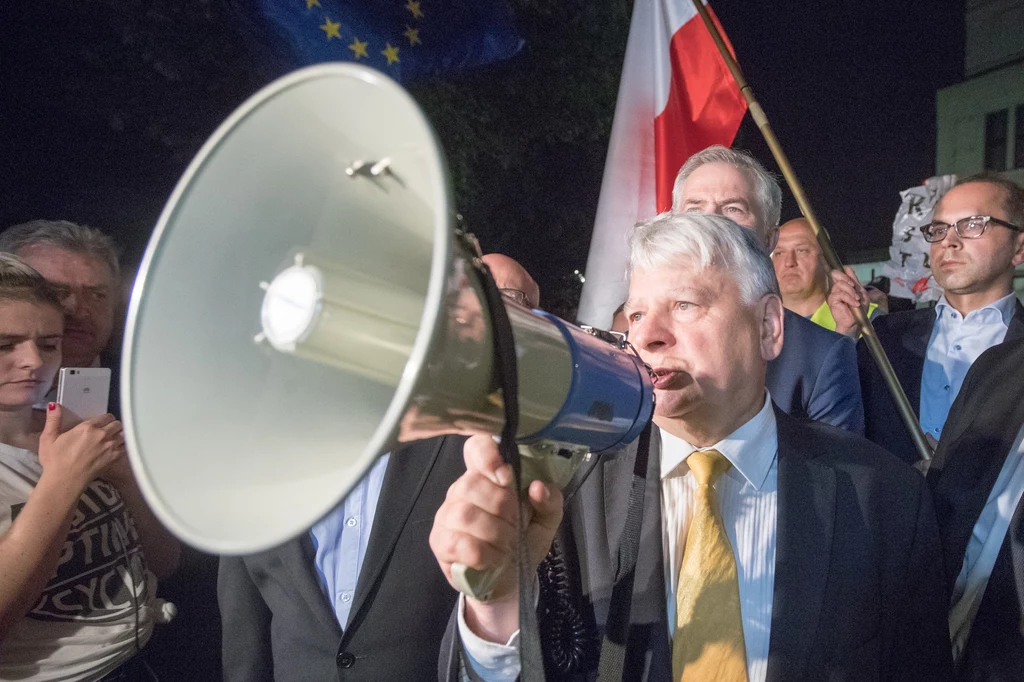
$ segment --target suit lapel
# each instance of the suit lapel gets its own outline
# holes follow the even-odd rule
[[[1007,332],[1003,342],[1024,338],[1024,305],[1023,307],[1018,299],[1015,303],[1015,311],[1008,325]]]
[[[391,456],[387,466],[364,560],[355,591],[349,622],[354,622],[389,560],[400,535],[438,456],[445,439],[438,438],[415,443],[396,450]]]
[[[279,559],[293,579],[292,583],[318,621],[336,635],[340,639],[343,633],[332,607],[325,596],[318,581],[314,565],[314,550],[308,532],[304,532],[301,536],[280,546],[276,551]]]
[[[977,381],[984,381],[982,388],[973,390],[974,394],[985,397],[984,399],[960,400],[954,403],[955,410],[951,409],[951,416],[947,421],[929,473],[929,480],[933,483],[938,480],[940,474],[948,462],[948,458],[954,447],[959,444],[959,440],[973,425],[984,409],[991,409],[991,400],[987,397],[999,395],[1001,400],[1008,405],[1015,404],[1016,398],[1006,401],[1000,388],[1002,377],[996,379],[994,386],[987,377],[982,376]],[[1015,312],[1010,321],[1003,343],[1018,340],[1024,338],[1024,308],[1018,300],[1015,305]],[[965,379],[961,393],[972,393],[966,390],[969,382]],[[1007,423],[1012,424],[1019,423],[1011,419]],[[970,371],[967,376],[972,378]],[[952,414],[958,410],[959,414]]]
[[[671,650],[667,616],[662,541],[661,496],[661,439],[659,430],[654,428],[651,437],[637,559],[632,577],[627,654],[627,679],[668,679],[671,675]],[[583,554],[598,558],[596,565],[581,564],[581,572],[591,580],[588,588],[592,598],[597,597],[594,607],[598,622],[607,624],[612,599],[621,599],[623,595],[615,593],[614,587],[621,579],[618,552],[624,535],[637,450],[636,442],[616,457],[601,461],[602,488],[598,492],[602,497],[583,510],[588,518],[601,519],[603,528],[596,531],[594,541]],[[650,657],[645,664],[639,652],[647,652]],[[608,557],[608,561],[599,561],[602,554]],[[603,502],[604,509],[595,508]]]
[[[656,428],[651,438],[646,483],[643,521],[636,573],[636,581],[642,586],[639,590],[634,586],[634,615],[653,623],[654,630],[651,636],[655,643],[651,645],[653,651],[665,650],[668,660],[664,663],[670,670],[670,639],[668,633],[668,618],[666,605],[663,543],[663,523],[661,515],[661,442],[660,433]],[[656,669],[657,662],[652,661],[652,669]]]
[[[618,569],[618,560],[617,553],[627,513],[630,488],[637,451],[635,442],[617,456],[603,459],[604,518],[610,520],[606,525],[609,556],[616,573]],[[660,444],[660,434],[654,433],[651,440],[651,450],[648,462],[648,481],[650,481],[651,467],[660,470],[660,457],[656,456],[655,440]],[[645,503],[647,494],[652,494],[649,486],[645,491]],[[652,493],[657,495],[656,489]]]
[[[1024,420],[1024,403],[1018,395],[997,397],[1004,399],[1002,410],[991,407],[983,414],[979,409],[962,421],[966,426],[948,439],[943,433],[942,453],[937,453],[944,462],[944,468],[931,478],[936,517],[940,530],[948,583],[951,588],[960,571],[966,550],[974,527],[985,505]]]
[[[815,463],[809,445],[802,443],[799,434],[793,433],[790,418],[776,410],[779,438],[778,469],[778,512],[774,591],[767,680],[771,682],[802,678],[807,667],[821,612],[830,564],[836,501],[836,480],[833,470]]]

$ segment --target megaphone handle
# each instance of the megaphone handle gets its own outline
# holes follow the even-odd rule
[[[523,507],[523,522],[527,524],[532,516],[532,508],[526,499],[527,492],[533,480],[538,480],[564,488],[587,453],[586,448],[578,448],[568,457],[554,453],[560,448],[556,444],[553,448],[548,444],[539,444],[532,446],[519,444],[518,448],[521,455],[521,476],[520,503]],[[498,567],[487,570],[477,570],[460,563],[453,564],[451,568],[451,577],[459,591],[480,601],[488,601],[492,596],[494,587],[504,571],[515,564],[515,558],[510,556],[510,561]]]
[[[489,601],[492,597],[494,588],[498,580],[509,567],[515,567],[515,556],[510,556],[508,562],[498,567],[486,570],[480,570],[472,568],[460,563],[453,564],[451,568],[451,576],[458,590],[467,596],[472,597],[480,601]],[[524,522],[528,523],[533,510],[527,501],[524,510]],[[520,493],[520,500],[523,504],[523,497],[525,493]],[[527,488],[530,484],[523,481]]]
[[[451,566],[451,577],[459,591],[468,596],[484,602],[489,601],[492,597],[494,588],[498,580],[510,564],[505,564],[499,567],[487,570],[478,570],[457,562]]]
[[[494,586],[504,569],[494,569],[487,571],[480,571],[459,563],[454,563],[451,568],[451,577],[458,590],[464,594],[480,601],[488,601],[492,595]]]

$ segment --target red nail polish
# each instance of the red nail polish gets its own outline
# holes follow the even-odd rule
[[[56,404],[57,403],[52,402],[48,403],[48,410],[51,411],[52,411],[56,409]]]

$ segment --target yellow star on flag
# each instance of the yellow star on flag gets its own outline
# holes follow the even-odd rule
[[[327,41],[333,38],[340,38],[340,22],[332,22],[329,18],[325,17],[325,23],[319,27],[325,32]]]
[[[409,41],[411,47],[422,43],[418,35],[418,30],[407,26],[404,34]]]
[[[418,19],[423,18],[424,14],[420,8],[420,4],[421,4],[419,0],[409,0],[405,6],[412,14],[414,18]]]
[[[367,42],[359,41],[358,37],[354,37],[354,42],[347,47],[354,52],[355,59],[364,58],[368,58],[367,47]]]
[[[386,43],[386,48],[380,53],[386,57],[388,66],[389,65],[400,61],[398,55],[399,51],[399,47],[393,47],[388,43]]]
[[[306,0],[307,8],[307,10],[310,9],[315,6],[319,7],[321,5],[320,4],[319,0]]]

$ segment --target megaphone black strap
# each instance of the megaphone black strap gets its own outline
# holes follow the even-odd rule
[[[515,343],[511,324],[501,295],[489,269],[480,259],[474,259],[485,298],[493,336],[495,374],[502,392],[505,422],[501,435],[499,449],[504,461],[513,467],[516,490],[521,490],[521,461],[516,439],[518,428],[518,385]],[[517,559],[519,595],[521,682],[543,682],[545,678],[536,609],[536,573],[529,561],[526,534],[527,523],[524,513],[530,501],[523,499],[520,503]]]
[[[639,549],[647,475],[650,443],[653,421],[649,421],[639,437],[630,489],[625,525],[619,547],[615,584],[611,595],[604,637],[601,644],[598,672],[598,682],[622,682],[626,650],[628,640],[635,570]]]

